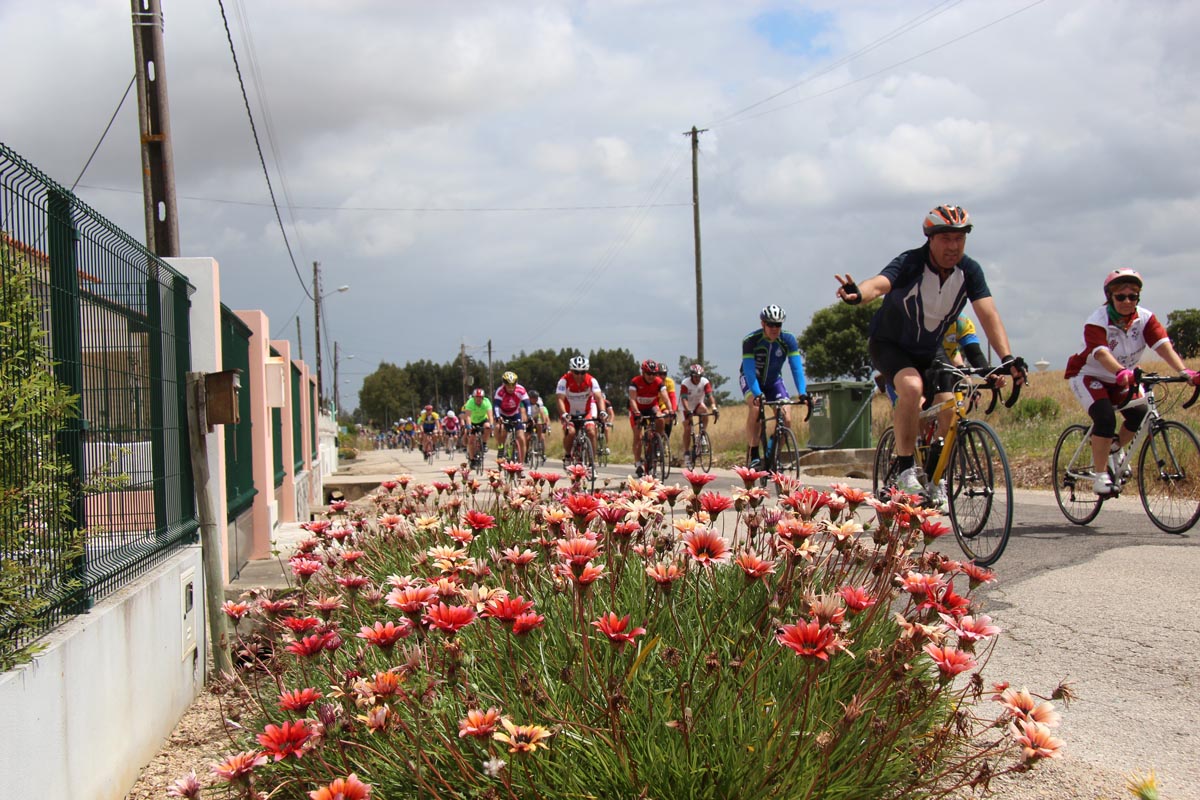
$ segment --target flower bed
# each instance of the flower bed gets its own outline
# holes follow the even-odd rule
[[[749,470],[739,470],[745,484],[723,495],[706,487],[707,477],[684,472],[692,490],[631,478],[620,493],[586,493],[555,473],[490,472],[487,485],[449,468],[446,480],[423,486],[401,475],[373,495],[374,513],[363,515],[337,503],[292,560],[300,589],[289,597],[225,604],[242,634],[234,648],[238,682],[259,702],[260,717],[246,720],[244,748],[213,768],[237,796],[261,792],[275,798],[634,798],[904,798],[945,796],[1057,754],[1061,743],[1050,733],[1059,720],[1050,702],[1002,684],[987,691],[980,671],[1000,629],[972,610],[972,592],[994,574],[925,548],[947,532],[901,495],[883,502],[844,485],[827,494],[779,477],[777,503]],[[185,778],[172,789],[179,796],[197,796]],[[247,633],[249,615],[266,623]]]

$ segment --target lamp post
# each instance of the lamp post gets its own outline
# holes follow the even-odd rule
[[[320,288],[320,262],[313,261],[313,289],[312,293],[314,301],[314,330],[316,347],[315,352],[315,361],[319,404],[323,404],[325,399],[323,392],[322,373],[321,339],[320,316],[321,301],[328,295],[322,295]],[[343,293],[349,290],[349,285],[342,285],[330,293]]]
[[[334,370],[333,374],[334,386],[333,395],[335,415],[339,414],[341,409],[340,398],[339,366],[340,362],[340,352],[339,343],[335,339],[334,346]],[[352,354],[345,356],[348,360],[356,357]]]

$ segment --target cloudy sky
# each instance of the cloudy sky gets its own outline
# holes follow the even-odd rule
[[[690,127],[701,127],[699,165],[706,356],[729,376],[737,370],[740,340],[767,302],[785,306],[790,330],[801,332],[814,311],[834,301],[834,272],[867,278],[920,240],[919,222],[931,206],[947,201],[967,206],[976,224],[967,251],[983,265],[1017,353],[1059,367],[1081,338],[1082,320],[1101,301],[1100,280],[1114,266],[1134,266],[1149,279],[1143,303],[1159,314],[1200,305],[1195,270],[1200,260],[1200,107],[1196,86],[1200,4],[1179,0],[821,0],[595,0],[588,2],[337,0],[225,0],[225,10],[296,268],[270,205],[217,0],[162,0],[183,254],[218,258],[227,306],[267,310],[275,337],[295,339],[297,313],[312,362],[312,305],[305,293],[314,260],[322,263],[323,288],[352,287],[324,300],[323,326],[342,351],[343,404],[353,408],[361,379],[382,361],[451,360],[463,343],[477,359],[544,348],[623,348],[672,364],[696,349]],[[0,105],[0,139],[68,187],[75,181],[134,73],[129,3],[118,0],[0,1],[5,102]],[[76,191],[137,238],[144,239],[135,98],[131,94]]]

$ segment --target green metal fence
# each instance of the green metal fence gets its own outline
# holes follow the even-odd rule
[[[194,290],[186,279],[132,238],[4,145],[0,143],[0,311],[7,325],[0,326],[0,416],[6,424],[0,425],[0,662],[31,643],[70,614],[79,612],[162,561],[175,549],[195,540],[198,528],[186,430],[186,374],[190,366],[189,297]],[[68,397],[67,405],[56,408],[54,399]]]
[[[224,425],[226,485],[226,513],[228,521],[233,521],[252,505],[257,490],[254,484],[252,453],[251,388],[246,377],[249,373],[251,330],[232,310],[222,304],[221,311],[222,355],[222,370],[239,369],[243,377],[238,395],[239,414],[240,420],[236,425]]]
[[[304,451],[302,443],[303,427],[303,422],[301,402],[302,398],[301,370],[293,363],[291,367],[293,452],[295,475],[301,471],[305,462]]]
[[[273,446],[274,482],[275,489],[282,486],[286,473],[286,466],[283,459],[283,423],[282,408],[271,408],[272,424]],[[281,358],[281,354],[272,346],[269,351],[272,358]]]

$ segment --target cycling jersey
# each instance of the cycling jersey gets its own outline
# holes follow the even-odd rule
[[[454,433],[458,430],[459,422],[458,417],[451,417],[447,416],[442,422],[443,429],[449,433]]]
[[[529,405],[529,399],[525,388],[520,384],[516,384],[512,390],[508,390],[506,386],[502,384],[496,391],[493,400],[493,407],[500,416],[511,418],[519,416],[522,406],[528,413]]]
[[[598,413],[595,397],[600,393],[600,387],[598,381],[589,373],[579,376],[569,372],[560,377],[555,391],[559,398],[565,401],[568,414],[579,414],[589,417],[596,417]]]
[[[694,413],[701,404],[711,399],[714,393],[712,385],[708,378],[701,376],[697,383],[691,377],[679,383],[679,403],[688,415]]]
[[[769,340],[761,328],[744,337],[742,345],[742,363],[740,384],[744,393],[759,395],[765,391],[785,397],[787,392],[783,389],[782,372],[784,361],[788,364],[799,394],[806,395],[807,389],[803,363],[795,336],[789,332],[781,330],[778,339]]]
[[[658,406],[659,412],[664,414],[677,412],[678,406],[678,398],[676,392],[676,386],[674,380],[668,376],[662,379],[668,396],[668,403],[664,404],[660,399]]]
[[[634,391],[633,403],[630,408],[631,412],[648,413],[654,411],[658,401],[659,393],[664,384],[661,378],[655,377],[648,379],[639,374],[630,381],[629,388]]]
[[[438,424],[439,416],[438,412],[423,412],[418,415],[417,422],[425,432],[431,432],[435,430]]]
[[[976,328],[970,318],[960,314],[953,325],[949,327],[943,339],[942,345],[948,359],[953,361],[961,348],[973,344],[980,344],[980,340],[976,332]]]
[[[941,281],[938,271],[929,265],[929,253],[927,245],[901,253],[879,273],[890,281],[891,287],[883,299],[882,305],[872,318],[868,330],[869,338],[893,344],[903,351],[918,356],[933,357],[947,332],[969,301],[973,302],[991,295],[981,266],[965,254],[945,281]]]
[[[474,425],[478,425],[487,421],[492,410],[492,404],[490,400],[485,397],[478,400],[472,396],[463,406],[463,413],[467,415],[469,422]]]
[[[1110,321],[1107,304],[1094,311],[1084,324],[1084,349],[1069,358],[1064,377],[1069,379],[1077,375],[1097,378],[1107,383],[1115,383],[1114,374],[1096,360],[1096,352],[1107,349],[1125,369],[1132,369],[1138,364],[1147,345],[1156,350],[1170,341],[1166,330],[1153,313],[1139,306],[1127,328]]]

